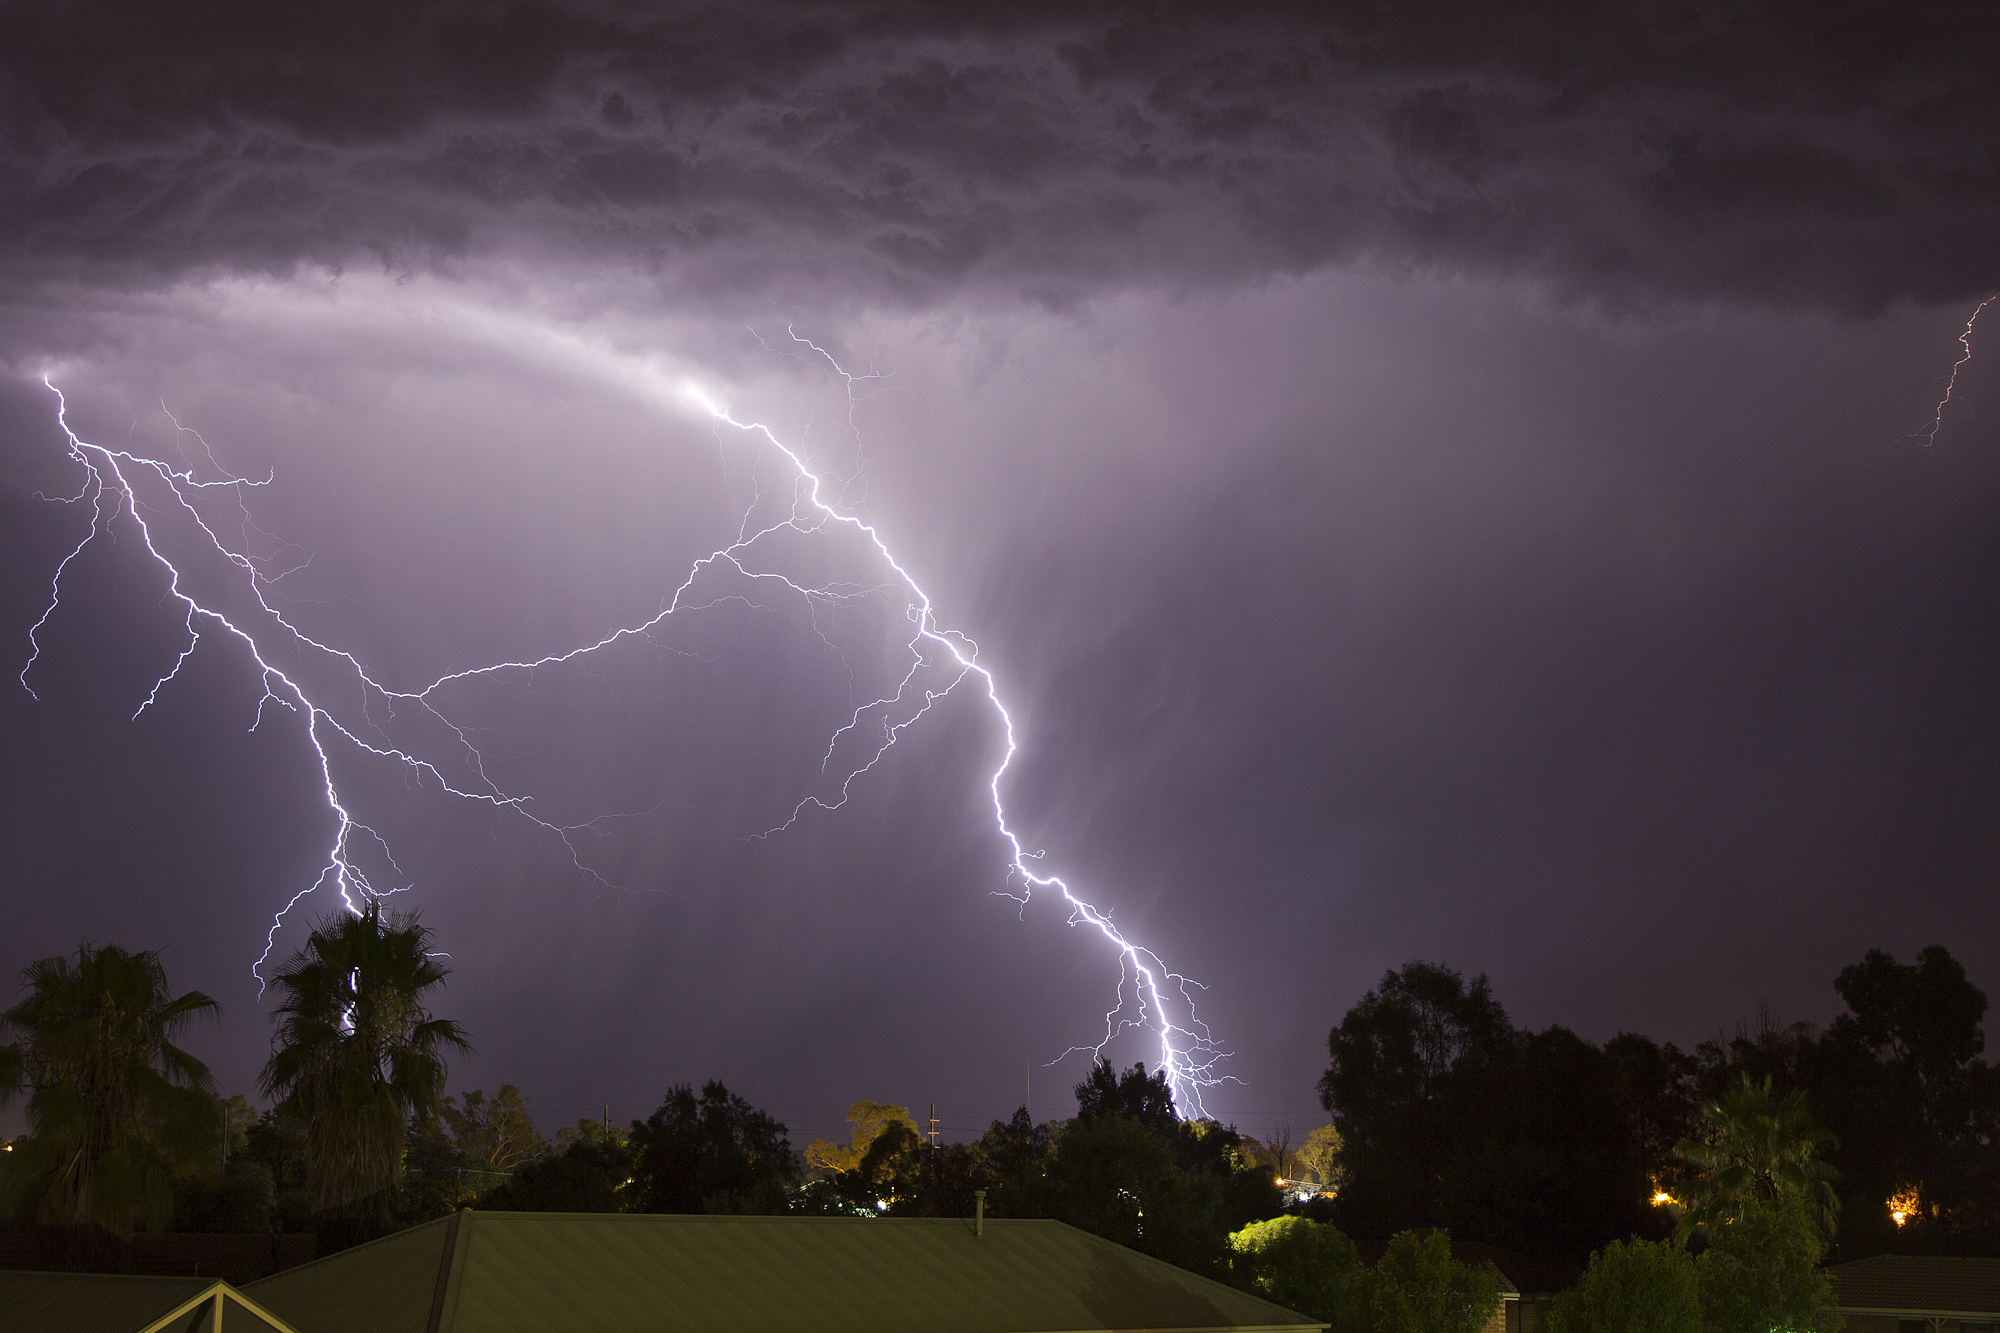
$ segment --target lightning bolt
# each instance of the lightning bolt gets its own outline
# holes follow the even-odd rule
[[[1194,1011],[1199,983],[1173,970],[1061,877],[1036,869],[1044,853],[1029,850],[1008,820],[1003,789],[1019,749],[1015,721],[971,637],[941,624],[932,597],[893,553],[881,530],[844,506],[839,488],[766,424],[738,419],[697,386],[679,385],[680,398],[704,412],[717,430],[738,433],[783,463],[791,490],[782,516],[753,519],[764,497],[752,499],[732,541],[697,559],[655,615],[565,651],[449,672],[415,689],[394,689],[377,680],[356,656],[310,636],[273,602],[273,585],[298,567],[274,573],[247,551],[253,531],[244,494],[267,484],[222,470],[202,441],[213,476],[80,438],[69,425],[64,395],[44,378],[57,401],[57,420],[84,478],[77,494],[59,499],[89,511],[88,529],[53,572],[49,603],[29,630],[30,652],[19,678],[29,694],[45,631],[62,604],[64,573],[123,516],[129,519],[146,554],[166,575],[167,599],[181,610],[185,641],[134,712],[135,720],[154,704],[209,631],[247,651],[262,686],[250,729],[263,725],[269,704],[299,717],[335,828],[321,870],[275,913],[253,973],[259,980],[289,911],[307,896],[331,885],[348,911],[410,889],[384,837],[355,815],[336,778],[336,753],[397,766],[417,784],[524,818],[563,843],[577,872],[599,887],[617,889],[589,865],[574,836],[600,822],[564,825],[538,816],[529,797],[509,792],[491,777],[468,728],[449,716],[445,696],[469,682],[574,663],[622,642],[645,638],[678,614],[734,603],[757,606],[763,590],[802,602],[821,641],[820,609],[893,595],[909,628],[906,667],[890,689],[855,708],[829,738],[821,763],[822,775],[840,774],[832,799],[807,794],[783,822],[752,837],[780,835],[812,811],[844,807],[851,791],[937,703],[968,683],[990,708],[1005,743],[987,782],[995,830],[1006,849],[1007,888],[994,891],[1026,907],[1037,890],[1055,892],[1068,908],[1070,926],[1091,929],[1115,952],[1120,973],[1099,1041],[1069,1049],[1099,1055],[1123,1031],[1150,1030],[1180,1115],[1205,1116],[1204,1092],[1231,1079],[1217,1070],[1226,1053]],[[863,543],[881,573],[871,581],[813,584],[759,564],[759,554],[782,531],[804,536],[845,533]],[[197,542],[196,558],[216,562],[227,580],[220,596],[198,596],[155,530],[172,521]],[[243,541],[226,543],[200,504],[210,494],[230,495],[243,513]],[[860,384],[881,377],[851,375],[824,349],[792,332],[791,338],[845,383],[851,424]],[[432,749],[389,737],[386,727],[411,723],[429,730]]]
[[[1964,329],[1958,337],[1963,353],[1952,368],[1944,392],[1936,406],[1933,421],[1926,430],[1918,432],[1913,438],[1922,438],[1927,446],[1933,445],[1942,425],[1943,414],[1952,397],[1960,370],[1972,358],[1970,339],[1974,325],[1981,312],[1996,300],[2000,300],[2000,293],[1995,293],[1979,303],[1968,318]]]

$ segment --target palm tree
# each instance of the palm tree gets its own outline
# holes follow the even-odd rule
[[[1777,1098],[1769,1075],[1754,1083],[1746,1072],[1739,1086],[1702,1108],[1710,1129],[1705,1139],[1680,1143],[1678,1153],[1698,1174],[1682,1187],[1684,1211],[1676,1235],[1683,1243],[1699,1228],[1720,1226],[1734,1220],[1750,1205],[1791,1200],[1801,1203],[1826,1236],[1833,1235],[1840,1203],[1832,1184],[1839,1174],[1821,1155],[1837,1141],[1810,1117],[1802,1090]]]
[[[387,1193],[398,1178],[408,1122],[436,1115],[446,1078],[445,1049],[471,1049],[457,1023],[433,1017],[422,998],[449,975],[430,948],[431,934],[413,915],[385,917],[372,902],[361,914],[330,917],[312,931],[307,942],[272,979],[281,993],[273,1052],[262,1074],[262,1090],[305,1124],[307,1174],[316,1212],[356,1223],[385,1216]]]
[[[99,1223],[123,1234],[140,1218],[162,1218],[171,1207],[173,1175],[206,1162],[218,1123],[211,1076],[203,1063],[173,1043],[193,1018],[218,1016],[218,1003],[198,991],[172,997],[159,953],[85,944],[74,955],[33,961],[21,974],[27,997],[0,1016],[0,1030],[15,1034],[18,1042],[0,1049],[0,1105],[25,1088],[31,1133],[26,1160],[10,1163],[24,1212],[38,1223]]]

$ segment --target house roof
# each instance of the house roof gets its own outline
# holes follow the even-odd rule
[[[209,1333],[214,1300],[219,1292],[224,1300],[223,1333],[294,1333],[226,1284],[213,1279],[76,1273],[0,1272],[0,1327],[11,1333]]]
[[[2000,1320],[2000,1258],[1881,1255],[1830,1267],[1826,1270],[1842,1312],[1966,1317],[1983,1321]]]
[[[1156,1330],[1309,1333],[1325,1324],[1057,1222],[989,1219],[978,1237],[969,1219],[888,1219],[471,1212],[466,1211],[250,1284],[255,1298],[304,1333],[344,1333],[363,1326],[379,1333],[518,1333],[584,1327],[603,1333],[707,1333],[750,1327],[772,1333],[1141,1333]]]

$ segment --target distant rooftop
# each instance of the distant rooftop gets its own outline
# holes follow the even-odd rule
[[[1834,1288],[1838,1305],[1842,1312],[1961,1318],[1981,1322],[2000,1321],[2000,1258],[1881,1255],[1830,1267],[1826,1270]]]

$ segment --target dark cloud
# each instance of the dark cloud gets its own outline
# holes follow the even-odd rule
[[[0,224],[12,276],[141,285],[204,272],[379,264],[400,271],[498,254],[637,267],[667,291],[926,301],[974,283],[1059,302],[1108,281],[1219,285],[1344,262],[1534,277],[1573,297],[1616,304],[1709,299],[1870,309],[1898,300],[1945,301],[2000,285],[2000,127],[1989,92],[2000,22],[1991,8],[1956,5],[1456,5],[1099,6],[775,5],[751,7],[205,4],[11,7],[4,79],[5,175]]]

